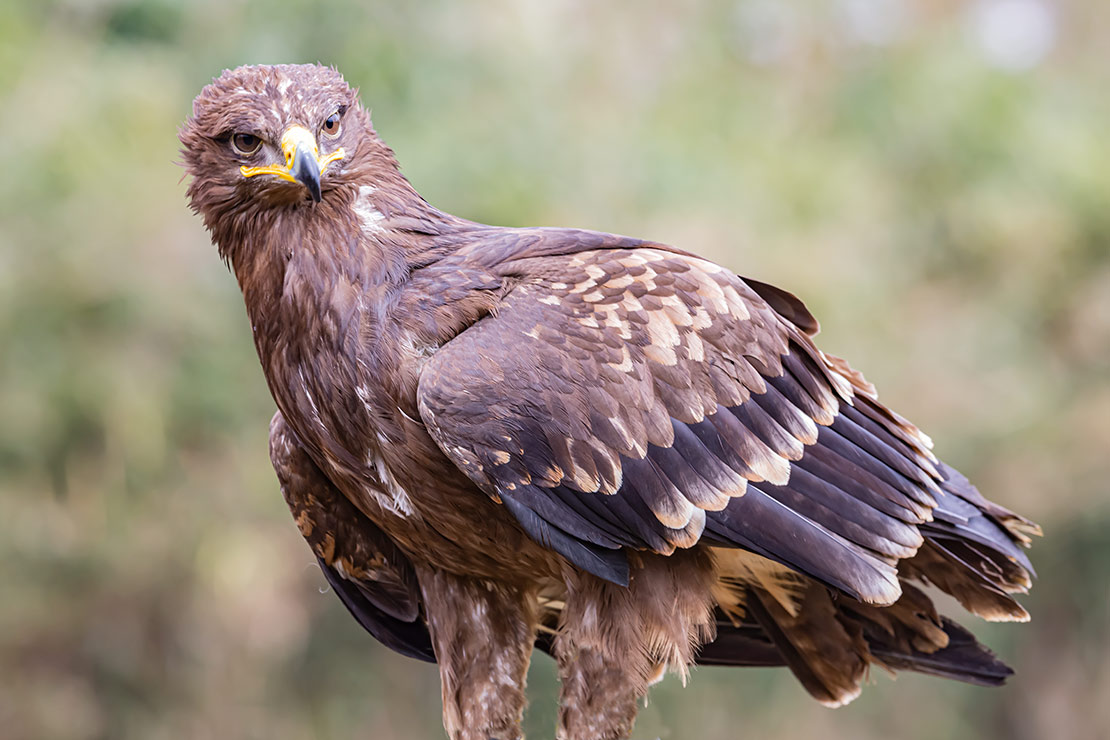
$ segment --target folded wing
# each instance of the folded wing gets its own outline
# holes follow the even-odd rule
[[[699,543],[746,548],[871,604],[893,604],[902,592],[896,565],[927,549],[960,580],[980,566],[983,557],[1009,574],[994,579],[1019,584],[1027,566],[1016,558],[1012,533],[985,514],[980,504],[960,499],[981,515],[977,520],[959,505],[937,507],[947,479],[929,449],[929,438],[877,402],[873,387],[843,361],[818,351],[810,338],[817,324],[795,297],[768,285],[747,282],[706,260],[649,246],[546,256],[502,267],[518,282],[495,313],[482,319],[440,349],[424,367],[418,393],[421,416],[439,446],[483,491],[504,503],[531,536],[589,572],[620,583],[627,578],[624,548],[667,553]],[[994,529],[971,538],[980,523]]]
[[[410,561],[391,539],[358,510],[318,469],[298,442],[279,412],[271,422],[270,439],[271,458],[285,499],[302,534],[312,549],[327,580],[348,610],[365,629],[383,644],[404,655],[431,662],[436,660],[422,615],[419,587]]]

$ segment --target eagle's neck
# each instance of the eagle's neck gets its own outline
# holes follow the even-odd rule
[[[407,194],[398,188],[364,185],[325,192],[323,201],[284,213],[260,230],[259,240],[232,262],[242,289],[259,357],[272,394],[287,421],[321,465],[326,461],[352,472],[383,465],[379,440],[399,434],[400,425],[419,416],[415,403],[415,364],[428,345],[412,327],[435,325],[434,309],[448,297],[438,296],[431,302],[413,300],[413,294],[425,294],[422,275],[455,251],[473,225],[437,211],[413,193]]]
[[[281,209],[259,211],[246,220],[253,228],[232,235],[227,248],[221,239],[221,252],[225,254],[239,282],[254,327],[276,320],[291,308],[301,306],[307,311],[328,309],[325,304],[337,294],[353,289],[364,297],[364,310],[374,308],[368,297],[384,298],[391,290],[404,283],[413,269],[427,264],[451,251],[455,233],[467,230],[470,224],[431,207],[402,176],[369,184],[351,184],[325,192],[322,203],[305,202]]]
[[[252,243],[241,244],[228,255],[241,286],[258,353],[276,399],[283,394],[298,370],[330,358],[338,377],[389,372],[399,363],[394,356],[405,339],[405,325],[398,308],[414,275],[455,251],[467,233],[478,226],[433,209],[400,176],[390,181],[349,185],[325,191],[323,201],[260,213]],[[407,316],[416,324],[427,323],[418,316]]]

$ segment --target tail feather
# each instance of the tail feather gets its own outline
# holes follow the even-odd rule
[[[893,606],[877,607],[834,596],[834,592],[814,581],[801,597],[795,617],[777,601],[750,588],[745,595],[746,612],[742,616],[717,610],[717,638],[700,649],[698,665],[735,666],[788,666],[810,694],[827,705],[836,706],[850,702],[858,694],[872,664],[891,671],[908,670],[984,686],[1000,686],[1013,672],[961,625],[938,614],[927,595],[903,581],[903,596]]]
[[[716,638],[701,647],[697,657],[697,665],[705,666],[752,667],[780,667],[786,665],[783,655],[761,627],[757,624],[751,623],[734,624],[723,612],[718,612]]]
[[[805,593],[797,615],[792,615],[776,601],[754,591],[748,602],[750,612],[781,653],[785,662],[799,681],[814,698],[829,706],[843,706],[859,695],[869,662],[869,652],[860,630],[837,619],[837,610],[826,587],[815,583]]]
[[[897,670],[908,670],[983,686],[1001,686],[1014,671],[997,658],[993,652],[979,643],[969,631],[946,617],[942,617],[943,629],[948,638],[948,645],[932,653],[916,652],[909,654],[875,643],[870,644],[872,655],[888,667]]]

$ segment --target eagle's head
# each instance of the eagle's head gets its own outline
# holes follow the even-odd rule
[[[355,190],[359,184],[372,184],[376,172],[397,172],[392,154],[376,137],[367,111],[361,107],[356,93],[336,70],[318,65],[278,65],[274,66],[246,66],[226,71],[202,90],[193,103],[193,112],[179,132],[187,174],[192,178],[187,192],[192,208],[204,217],[206,225],[224,249],[219,232],[235,223],[257,222],[256,216],[266,213],[288,213],[307,209],[345,190]]]

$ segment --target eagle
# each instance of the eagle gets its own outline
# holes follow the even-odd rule
[[[200,91],[180,132],[189,201],[241,287],[260,363],[278,411],[270,423],[270,454],[284,498],[335,594],[370,635],[402,654],[439,664],[444,727],[452,740],[519,739],[527,670],[536,647],[554,657],[560,682],[557,737],[567,740],[610,740],[629,737],[641,698],[668,670],[685,677],[692,665],[787,666],[813,698],[834,707],[856,698],[871,667],[916,671],[982,685],[1000,685],[1011,671],[963,627],[938,612],[923,587],[934,586],[986,620],[1025,621],[1029,616],[1013,596],[1028,590],[1034,573],[1025,552],[1038,525],[984,498],[960,473],[937,459],[924,432],[882,404],[865,376],[814,343],[819,324],[796,296],[667,244],[588,230],[495,227],[449,215],[426,202],[406,180],[355,91],[336,70],[318,65],[277,65],[227,70]]]

